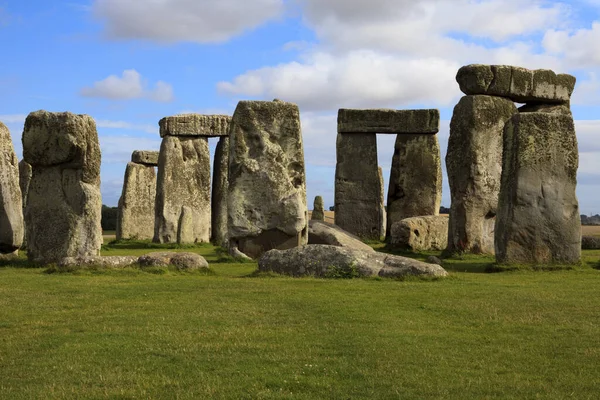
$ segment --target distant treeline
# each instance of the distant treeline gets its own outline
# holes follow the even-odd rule
[[[102,231],[112,230],[116,230],[117,217],[118,213],[118,207],[110,207],[102,204],[101,221]]]
[[[584,225],[600,225],[600,215],[597,214],[592,216],[581,215],[581,224]]]

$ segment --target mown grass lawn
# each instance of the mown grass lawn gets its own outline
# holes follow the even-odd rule
[[[571,270],[483,273],[494,260],[482,256],[448,260],[445,265],[452,275],[447,279],[402,281],[369,279],[345,280],[302,279],[251,275],[257,264],[218,263],[219,256],[210,245],[175,250],[196,251],[208,259],[215,274],[149,273],[131,269],[116,271],[84,271],[68,274],[49,274],[38,268],[0,267],[0,399],[93,398],[353,399],[496,398],[596,399],[600,390],[600,288],[599,251],[584,251],[585,266]],[[105,247],[104,255],[140,254],[154,250],[141,245]]]

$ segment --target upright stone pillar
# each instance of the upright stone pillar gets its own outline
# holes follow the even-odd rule
[[[505,98],[482,95],[463,96],[455,108],[450,126],[450,133],[446,158],[446,164],[451,196],[451,209],[449,219],[447,252],[451,253],[464,252],[494,254],[494,227],[499,193],[502,164],[503,131],[505,123],[517,110],[513,102]]]
[[[317,220],[324,221],[324,205],[323,198],[320,196],[315,196],[313,204],[313,208],[311,216],[311,220]]]
[[[233,115],[230,136],[228,211],[228,231],[231,254],[241,253],[254,258],[271,249],[287,249],[307,244],[308,236],[308,213],[306,199],[306,188],[305,169],[299,110],[295,104],[275,100],[271,102],[259,101],[240,101]]]
[[[90,116],[68,113],[52,113],[45,111],[35,111],[26,118],[22,140],[23,144],[24,160],[32,166],[32,176],[28,194],[25,215],[28,245],[28,257],[30,261],[43,264],[57,262],[66,257],[77,257],[98,256],[103,241],[101,225],[100,165],[101,157],[95,122]]]
[[[378,167],[378,172],[380,184],[380,195],[379,199],[380,209],[380,229],[379,227],[380,235],[380,239],[384,239],[386,235],[387,229],[387,213],[385,205],[385,196],[384,183],[383,170],[381,166]]]
[[[335,189],[335,222],[341,228],[364,239],[379,239],[385,235],[386,225],[390,225],[399,214],[390,210],[402,209],[404,198],[393,193],[399,192],[395,188],[403,177],[413,173],[413,167],[401,169],[397,161],[392,167],[393,171],[389,187],[394,186],[392,197],[388,197],[388,205],[387,224],[382,198],[383,184],[378,171],[376,133],[406,135],[433,135],[439,131],[439,111],[434,109],[414,110],[389,110],[383,109],[367,110],[339,109],[338,116],[337,159]],[[435,173],[431,183],[419,181],[419,185],[433,186],[441,184],[441,180]],[[441,201],[437,199],[439,188],[435,191],[434,200],[420,200],[425,203]],[[414,187],[406,187],[405,190],[411,193],[418,190]],[[417,149],[421,156],[430,149]],[[417,197],[409,195],[407,200],[413,201]],[[436,157],[439,164],[439,149]]]
[[[422,216],[434,216],[439,215],[442,193],[442,175],[440,149],[437,134],[398,134],[396,139],[389,182],[387,206],[387,229],[390,233],[392,224],[407,218]]]
[[[117,240],[126,239],[152,240],[154,233],[155,209],[156,187],[156,177],[155,168],[158,164],[158,159],[159,153],[155,151],[134,151],[132,155],[132,161],[127,164],[124,179],[122,194],[119,200],[116,236]]]
[[[19,185],[21,190],[22,198],[22,204],[23,216],[25,213],[30,182],[32,177],[32,166],[23,160],[19,161]],[[24,235],[22,244],[21,249],[25,249],[27,240],[26,239],[26,230],[24,226]]]
[[[22,202],[21,192],[19,184],[19,168],[10,133],[7,127],[0,121],[0,254],[9,254],[14,252],[20,248],[22,244],[24,233]]]
[[[507,124],[504,131],[504,148],[502,180],[496,223],[496,258],[499,263],[536,263],[549,264],[553,263],[572,264],[579,262],[581,254],[581,229],[580,212],[576,195],[576,178],[578,166],[578,149],[573,119],[570,112],[564,113],[557,107],[554,112],[522,112],[513,116]]]
[[[229,181],[228,176],[229,150],[229,137],[221,137],[216,147],[213,164],[213,178],[211,203],[212,221],[212,242],[216,245],[224,247],[228,247],[227,220],[227,197]]]
[[[210,198],[210,158],[208,144],[208,137],[228,136],[230,117],[222,115],[209,115],[187,114],[162,118],[159,123],[160,134],[163,139],[160,150],[158,166],[157,191],[155,209],[155,227],[153,241],[162,243],[177,242],[184,243],[210,241],[211,221]],[[186,224],[180,227],[182,221]]]

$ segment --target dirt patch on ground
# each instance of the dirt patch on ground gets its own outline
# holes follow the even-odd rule
[[[590,226],[582,226],[582,235],[589,235],[596,236],[600,236],[600,226],[595,226],[588,225]]]

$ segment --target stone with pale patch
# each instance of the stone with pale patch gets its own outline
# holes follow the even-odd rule
[[[23,204],[22,194],[19,181],[19,165],[13,145],[11,136],[8,128],[0,121],[0,233],[0,253],[5,254],[9,254],[14,252],[20,248],[23,242],[24,233]]]

